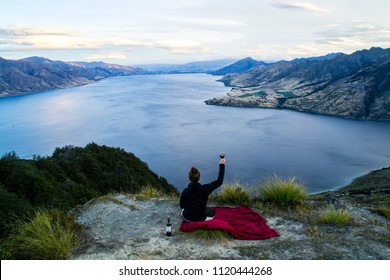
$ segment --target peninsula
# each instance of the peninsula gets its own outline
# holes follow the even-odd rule
[[[204,102],[209,105],[287,109],[354,119],[383,120],[390,120],[390,49],[372,48],[371,49],[358,51],[349,55],[340,53],[328,55],[321,57],[295,59],[291,61],[281,61],[269,64],[263,63],[252,63],[252,67],[243,72],[229,72],[219,80],[227,86],[232,87],[231,92],[224,97],[210,99]],[[237,69],[233,65],[227,69]],[[242,64],[241,60],[236,64]]]

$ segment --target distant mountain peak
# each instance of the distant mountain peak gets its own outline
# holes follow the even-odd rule
[[[234,73],[242,73],[254,67],[262,65],[267,65],[269,64],[262,61],[257,61],[250,57],[247,57],[240,60],[239,60],[232,64],[218,70],[211,73],[213,75],[224,75]]]
[[[38,63],[49,63],[53,62],[53,61],[47,58],[43,57],[35,56],[30,56],[32,57],[28,57],[20,60],[24,61],[28,61]]]
[[[242,59],[240,60],[242,61],[257,61],[251,57],[246,57]]]

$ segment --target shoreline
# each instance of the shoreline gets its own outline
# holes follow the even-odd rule
[[[228,92],[228,96],[221,97],[217,97],[210,99],[204,101],[206,105],[212,106],[231,107],[241,108],[256,109],[282,110],[285,110],[318,116],[336,118],[348,120],[359,121],[385,122],[390,122],[390,118],[388,119],[378,119],[370,118],[345,116],[333,114],[329,114],[321,113],[313,111],[307,111],[296,108],[290,107],[284,107],[283,104],[275,104],[271,105],[267,103],[269,105],[262,105],[258,100],[254,100],[246,101],[240,99],[245,99],[245,98],[234,96],[230,96]]]
[[[326,191],[316,194],[311,194],[310,197],[321,197],[325,196],[331,199],[335,198],[348,197],[354,200],[359,204],[367,204],[372,206],[370,207],[378,207],[385,206],[390,207],[390,198],[387,198],[386,195],[390,194],[390,166],[388,167],[384,167],[380,169],[373,170],[361,176],[355,178],[351,183],[344,186],[340,188],[333,190]]]
[[[3,93],[5,92],[0,93],[0,98],[4,98],[21,97],[28,95],[38,94],[45,93],[53,91],[66,89],[84,86],[91,84],[96,83],[102,80],[102,79],[94,81],[91,80],[87,83],[79,84],[71,86],[61,87],[47,88],[49,89],[43,90],[30,92],[26,92],[16,93],[15,94],[11,93]]]

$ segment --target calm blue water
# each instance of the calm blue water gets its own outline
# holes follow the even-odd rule
[[[204,100],[226,94],[230,89],[215,81],[218,77],[201,74],[192,75],[154,75],[111,78],[85,86],[8,98],[0,98],[0,155],[14,150],[21,158],[31,158],[34,154],[51,155],[55,148],[67,145],[84,146],[91,142],[122,148],[133,153],[148,164],[153,171],[166,178],[180,190],[187,185],[187,172],[192,165],[200,169],[202,182],[213,180],[217,177],[218,153],[225,152],[227,161],[226,179],[230,181],[238,181],[249,186],[257,183],[273,175],[294,176],[304,183],[310,192],[316,192],[341,186],[370,171],[390,165],[390,122],[355,121],[283,110],[256,109],[206,106]]]

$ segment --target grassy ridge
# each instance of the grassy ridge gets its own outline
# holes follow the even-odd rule
[[[357,204],[365,205],[369,205],[376,211],[383,214],[385,216],[390,216],[390,167],[382,168],[383,169],[373,171],[363,176],[359,177],[352,181],[352,183],[333,192],[336,195],[344,196],[347,195]],[[322,195],[326,195],[330,193],[326,192]]]
[[[377,191],[383,189],[390,189],[390,167],[382,168],[383,169],[373,171],[352,181],[352,183],[344,187],[339,190],[340,192],[361,191]]]

